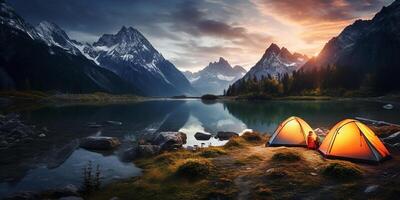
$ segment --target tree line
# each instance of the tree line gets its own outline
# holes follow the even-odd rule
[[[338,67],[329,65],[327,67],[305,71],[303,70],[296,71],[291,74],[284,74],[273,77],[269,75],[258,78],[256,76],[243,78],[232,85],[224,92],[224,95],[229,96],[263,95],[274,96],[308,95],[317,96],[321,95],[338,96],[370,96],[379,95],[395,91],[400,91],[400,84],[396,84],[399,70],[394,68],[386,68],[386,70],[379,70],[367,72],[354,67]],[[387,70],[388,69],[395,69],[393,70]]]

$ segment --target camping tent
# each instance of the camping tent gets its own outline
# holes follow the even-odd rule
[[[280,124],[274,133],[271,137],[268,143],[268,146],[307,146],[307,136],[310,131],[314,132],[313,131],[312,128],[302,119],[294,116],[287,119]]]
[[[369,161],[378,162],[385,158],[389,157],[390,155],[388,151],[384,145],[371,129],[362,123],[356,120],[350,119],[346,119],[336,124],[329,132],[319,148],[319,150],[324,156],[334,158],[339,158],[352,160]]]

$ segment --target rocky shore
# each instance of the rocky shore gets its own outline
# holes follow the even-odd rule
[[[10,148],[14,146],[31,142],[37,138],[45,137],[48,132],[48,128],[44,127],[39,128],[33,125],[26,125],[20,118],[18,114],[13,113],[6,115],[0,115],[0,149],[5,149]]]
[[[296,181],[304,180],[313,187],[316,183],[331,187],[322,177],[332,180],[324,174],[325,167],[337,163],[360,171],[361,184],[356,184],[362,195],[374,195],[383,191],[394,192],[387,185],[377,184],[381,178],[385,177],[389,180],[397,176],[399,160],[397,153],[400,149],[400,127],[393,126],[370,124],[372,128],[390,148],[394,158],[382,167],[371,167],[348,162],[326,160],[320,154],[301,148],[265,148],[265,143],[268,139],[268,134],[263,134],[249,130],[243,133],[227,132],[222,131],[212,135],[207,133],[197,132],[194,137],[200,141],[206,141],[213,137],[223,140],[229,140],[225,146],[207,148],[186,146],[187,134],[180,132],[159,132],[143,135],[135,142],[131,143],[127,146],[116,137],[100,136],[91,136],[83,138],[67,145],[68,153],[79,147],[96,152],[116,152],[121,159],[126,162],[132,161],[144,170],[143,176],[130,180],[113,183],[94,193],[90,194],[90,198],[97,199],[125,199],[133,194],[122,185],[128,185],[131,190],[138,193],[137,199],[147,199],[151,193],[160,198],[167,190],[174,189],[180,190],[185,197],[193,199],[212,198],[222,199],[243,196],[250,198],[262,197],[266,195],[270,197],[284,197],[274,193],[287,184],[299,185],[299,189],[308,191],[308,187]],[[18,114],[0,115],[1,141],[5,141],[1,148],[8,149],[18,145],[26,145],[38,138],[46,137],[49,132],[46,127],[37,127],[25,124]],[[39,192],[23,192],[12,195],[7,199],[84,199],[83,192],[80,186],[69,185],[68,187]],[[112,121],[87,124],[90,126],[120,126],[122,122]],[[269,182],[255,176],[267,177],[278,181],[279,185],[271,186]],[[329,130],[318,128],[314,131],[323,138]],[[339,181],[333,187],[343,189],[343,182]],[[283,157],[283,161],[273,161],[275,154],[280,154],[276,160]],[[374,174],[373,178],[365,178],[371,170]],[[171,184],[173,188],[164,188],[163,184]],[[318,190],[319,195],[326,194],[326,191]],[[59,166],[61,161],[56,161],[53,166]],[[355,188],[344,188],[345,191],[351,191]],[[310,165],[306,168],[302,167],[297,169],[301,165]],[[172,194],[171,198],[181,198]],[[190,186],[183,185],[190,181]],[[289,182],[282,178],[289,178]],[[114,194],[110,191],[119,191]],[[66,159],[64,155],[58,156]],[[143,184],[148,186],[141,188]],[[305,170],[304,174],[300,170]]]

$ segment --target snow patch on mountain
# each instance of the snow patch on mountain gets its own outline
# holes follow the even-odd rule
[[[218,79],[226,81],[231,81],[235,79],[235,76],[226,76],[219,74],[217,76]]]
[[[260,80],[262,77],[266,77],[270,76],[276,78],[277,78],[281,75],[286,74],[290,74],[297,70],[308,60],[307,56],[296,53],[292,54],[284,47],[281,48],[275,44],[271,44],[269,48],[268,47],[261,59],[256,63],[244,77],[247,78],[251,78],[255,77]]]
[[[224,89],[228,88],[230,84],[243,77],[246,72],[247,71],[240,66],[233,67],[225,59],[221,57],[217,62],[210,62],[208,66],[198,72],[193,73],[188,71],[184,72],[184,74],[191,83],[194,88],[198,90],[202,94],[216,94],[218,95],[223,94]]]

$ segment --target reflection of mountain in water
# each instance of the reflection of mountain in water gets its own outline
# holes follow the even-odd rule
[[[298,116],[306,120],[313,128],[322,127],[329,128],[339,121],[348,118],[354,118],[358,116],[370,118],[390,121],[394,119],[396,113],[389,113],[384,111],[377,103],[362,101],[358,102],[352,101],[283,101],[271,101],[249,102],[225,102],[224,105],[231,114],[241,120],[250,128],[261,131],[265,131],[272,133],[280,122],[291,116]]]
[[[1,160],[0,177],[1,182],[6,181],[10,183],[15,182],[24,177],[29,170],[42,166],[49,168],[55,168],[63,164],[77,147],[76,140],[99,132],[106,136],[114,136],[124,140],[126,135],[132,134],[134,135],[143,133],[152,128],[155,130],[167,130],[169,126],[172,130],[179,130],[189,117],[187,108],[183,109],[179,109],[184,103],[184,101],[147,101],[132,104],[122,105],[96,106],[51,107],[41,109],[36,111],[22,112],[21,114],[25,121],[40,127],[46,126],[50,131],[45,138],[36,139],[28,145],[24,145],[0,151]],[[112,126],[101,128],[100,130],[91,128],[86,125],[90,122],[103,122],[108,120],[119,121],[123,123],[121,126]]]
[[[188,101],[186,105],[190,108],[190,112],[193,117],[197,118],[198,121],[200,121],[205,131],[211,133],[215,134],[219,131],[229,131],[240,132],[244,129],[246,129],[246,125],[235,117],[225,110],[224,105],[221,103],[209,104],[205,104],[200,101]]]
[[[121,162],[115,157],[133,138],[137,138],[138,135],[163,131],[184,131],[188,136],[188,145],[198,144],[194,137],[195,132],[204,132],[215,134],[219,131],[229,131],[240,132],[244,129],[249,128],[264,132],[272,133],[280,122],[290,116],[295,115],[303,118],[313,127],[325,127],[329,128],[339,121],[345,118],[353,118],[357,116],[396,123],[400,123],[398,116],[399,112],[398,106],[391,110],[382,110],[382,103],[359,101],[262,101],[258,102],[236,101],[216,102],[212,104],[206,103],[196,100],[169,100],[165,101],[147,101],[123,105],[50,107],[32,111],[21,112],[22,117],[27,123],[36,125],[40,127],[46,126],[50,131],[45,138],[38,138],[29,144],[0,151],[0,197],[5,184],[8,188],[19,187],[20,181],[29,176],[40,168],[53,169],[65,168],[65,163],[69,163],[72,170],[82,170],[72,166],[79,166],[70,162],[85,162],[93,155],[80,152],[88,157],[75,156],[77,151],[76,139],[99,133],[105,136],[111,136],[118,137],[124,144],[116,152],[100,156],[105,159],[112,157],[115,162]],[[103,122],[109,120],[122,122],[122,126],[108,126],[98,129],[94,129],[87,126],[88,122]],[[219,141],[213,139],[206,142],[206,145],[211,142],[215,145],[220,145]],[[117,166],[122,163],[113,163],[110,167]],[[49,185],[42,185],[43,189]],[[55,176],[59,174],[51,174]]]

